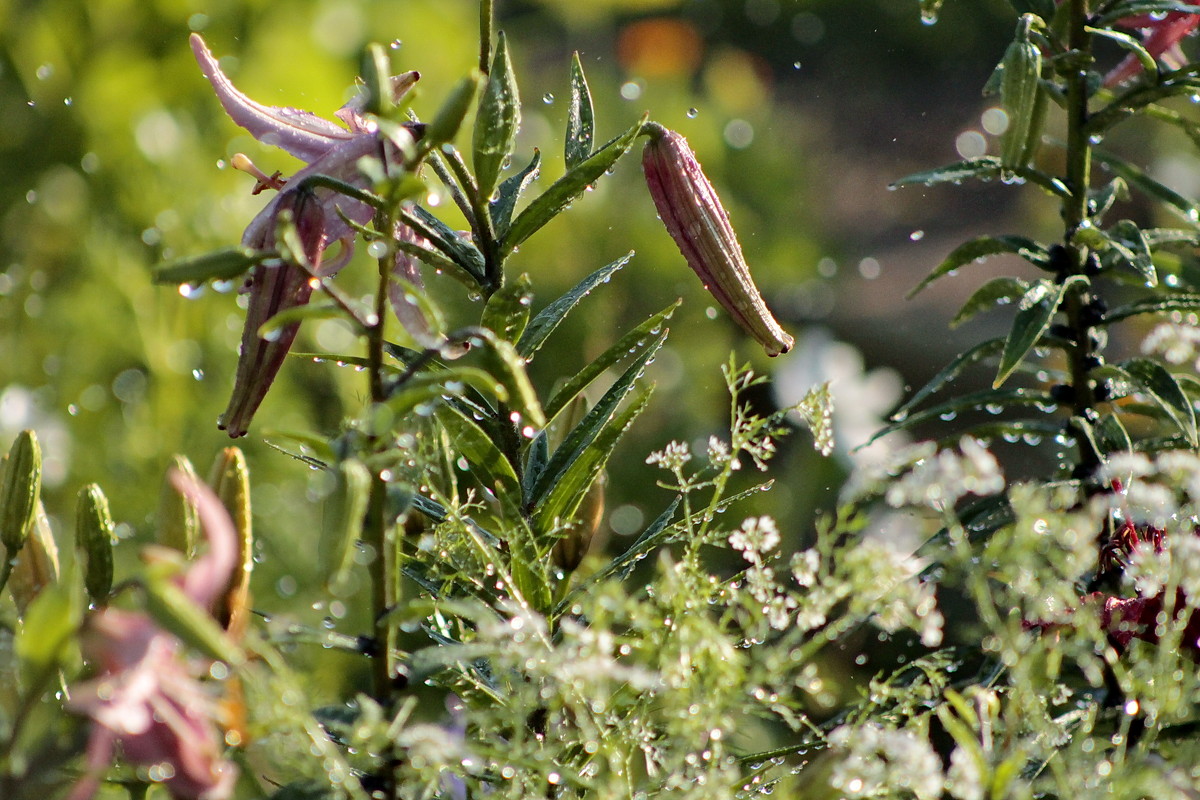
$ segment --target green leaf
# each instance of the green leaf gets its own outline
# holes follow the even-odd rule
[[[521,337],[529,321],[532,298],[531,282],[527,274],[522,274],[514,280],[509,281],[488,299],[482,314],[481,324],[502,339],[515,344]]]
[[[1200,311],[1200,294],[1191,293],[1148,297],[1112,309],[1105,314],[1103,320],[1098,324],[1107,325],[1141,314],[1166,313],[1178,311]]]
[[[269,339],[275,333],[293,324],[312,319],[336,319],[346,317],[343,309],[333,302],[322,302],[308,304],[287,309],[276,314],[261,325],[256,333],[259,338]]]
[[[325,587],[331,591],[344,586],[353,566],[354,544],[361,535],[371,487],[371,475],[366,466],[356,459],[348,459],[338,464],[332,476],[334,487],[324,499],[320,533],[317,545],[318,560]]]
[[[1129,196],[1128,186],[1124,180],[1118,177],[1109,182],[1102,187],[1091,192],[1089,202],[1095,210],[1092,215],[1093,219],[1098,220],[1104,216],[1118,199],[1127,200]]]
[[[520,415],[520,419],[513,422],[519,427],[526,426],[541,428],[545,426],[547,419],[527,374],[525,359],[519,355],[513,344],[498,337],[489,329],[479,329],[475,335],[486,347],[484,357],[488,370],[497,377],[508,393],[508,403],[513,410]]]
[[[1060,285],[1048,279],[1042,279],[1032,284],[1022,301],[1005,344],[993,388],[999,388],[1011,375],[1033,347],[1038,343],[1049,328],[1056,313],[1065,296],[1075,283],[1087,283],[1087,279],[1082,276],[1073,276]]]
[[[1176,378],[1162,365],[1150,359],[1136,358],[1123,362],[1120,366],[1140,391],[1148,395],[1157,403],[1180,430],[1192,447],[1197,447],[1197,428],[1194,409],[1189,399]]]
[[[939,418],[949,421],[962,412],[984,410],[990,413],[998,413],[1009,407],[1034,405],[1047,409],[1057,408],[1057,403],[1048,392],[1029,388],[1016,388],[1012,389],[992,389],[956,397],[938,405],[914,412],[886,426],[871,437],[862,447],[867,445],[891,433],[909,428]]]
[[[465,457],[482,485],[495,493],[498,498],[510,503],[519,500],[520,484],[512,465],[501,452],[491,437],[484,432],[473,420],[463,416],[449,406],[443,406],[436,411],[436,416],[448,432],[458,452]]]
[[[1063,427],[1061,421],[1055,420],[1018,419],[983,423],[971,426],[941,440],[941,444],[950,447],[955,446],[965,434],[986,442],[999,439],[1010,444],[1023,442],[1032,446],[1040,444],[1042,439],[1060,434]]]
[[[502,402],[508,400],[508,393],[505,387],[486,371],[474,367],[457,366],[434,372],[422,373],[412,376],[395,389],[385,404],[397,422],[401,422],[422,404],[462,397],[469,387],[484,395],[489,395]]]
[[[1185,220],[1194,224],[1200,221],[1200,209],[1195,202],[1153,179],[1139,168],[1113,154],[1095,147],[1092,154],[1098,162],[1108,167],[1113,173],[1122,178],[1131,186],[1160,201]]]
[[[241,664],[246,656],[209,613],[197,605],[169,575],[151,574],[143,584],[146,610],[159,626],[176,636],[187,645],[211,658],[233,664]]]
[[[1162,14],[1170,12],[1193,13],[1200,13],[1200,5],[1195,5],[1167,0],[1133,0],[1107,8],[1105,12],[1091,23],[1098,27],[1105,26],[1125,17],[1146,14]]]
[[[176,260],[156,269],[153,275],[153,282],[157,284],[171,284],[198,283],[211,280],[229,280],[240,277],[251,268],[269,255],[243,247],[229,247],[202,255]]]
[[[62,663],[68,647],[75,637],[80,625],[83,611],[80,593],[76,592],[68,582],[61,581],[44,586],[25,610],[15,636],[14,648],[32,685],[34,676],[44,675],[48,671],[57,667]]]
[[[1128,51],[1137,59],[1149,80],[1158,81],[1159,71],[1158,66],[1154,57],[1143,45],[1139,39],[1127,33],[1106,28],[1087,26],[1085,29],[1087,33],[1110,40],[1119,47]]]
[[[547,419],[552,419],[594,380],[611,367],[642,347],[653,336],[657,334],[681,302],[677,301],[668,307],[652,316],[624,336],[601,355],[589,363],[558,389],[546,405]]]
[[[594,136],[594,113],[591,95],[583,70],[578,51],[572,54],[570,77],[571,86],[564,149],[565,162],[568,169],[584,161],[591,155]]]
[[[557,478],[542,500],[534,509],[533,524],[536,531],[547,533],[572,519],[593,483],[603,470],[613,450],[624,433],[647,406],[654,387],[648,385],[636,393],[627,408],[604,422],[591,443]],[[549,472],[552,461],[541,474]]]
[[[974,292],[963,305],[950,323],[950,327],[954,328],[978,314],[999,305],[1005,305],[1024,296],[1029,287],[1028,282],[1018,278],[1003,276],[989,281]]]
[[[957,184],[968,179],[976,179],[986,182],[1000,178],[1002,173],[1001,160],[993,156],[985,156],[906,176],[890,184],[891,189],[916,185],[932,186],[945,183]],[[1011,174],[1011,178],[1005,178],[1012,183],[1030,182],[1042,188],[1051,194],[1064,199],[1070,196],[1070,190],[1060,179],[1030,167],[1003,170],[1006,175]]]
[[[1139,276],[1147,287],[1152,287],[1158,284],[1157,272],[1153,262],[1149,242],[1137,225],[1129,220],[1120,220],[1105,232],[1107,250],[1100,256],[1105,266],[1111,268],[1127,267],[1133,269]]]
[[[911,411],[924,400],[955,379],[968,367],[1002,351],[1005,340],[1001,338],[995,338],[981,343],[959,354],[906,402],[890,415],[889,419],[896,422],[903,422]]]
[[[435,247],[447,256],[450,260],[474,279],[476,284],[482,283],[485,272],[485,260],[481,252],[472,244],[461,237],[444,223],[421,206],[413,205],[410,209],[412,221],[418,224],[411,226]]]
[[[451,91],[431,122],[426,127],[421,143],[423,147],[431,149],[454,140],[479,90],[482,77],[477,71],[473,71],[460,81]]]
[[[517,343],[517,351],[528,360],[538,350],[546,339],[557,327],[568,313],[585,297],[600,284],[608,282],[613,274],[627,264],[635,253],[631,252],[594,272],[582,280],[572,289],[549,304],[534,317]]]
[[[544,429],[538,433],[527,449],[524,471],[522,475],[522,490],[523,496],[528,496],[534,485],[541,476],[549,460],[549,440],[548,431]]]
[[[619,158],[625,154],[635,141],[648,117],[644,116],[624,133],[608,143],[585,160],[568,169],[565,174],[528,205],[514,221],[504,238],[503,249],[506,255],[556,216],[591,185],[613,167]]]
[[[504,33],[500,32],[486,85],[479,104],[473,138],[473,161],[478,189],[481,197],[490,198],[497,184],[504,162],[511,154],[520,121],[520,103],[516,80]]]
[[[981,236],[964,243],[956,248],[927,276],[906,296],[910,299],[938,279],[952,273],[965,265],[981,261],[992,255],[1007,253],[1018,255],[1030,263],[1044,269],[1048,268],[1050,261],[1047,248],[1040,243],[1022,236],[1006,235],[997,237],[989,236]]]
[[[541,159],[540,152],[536,147],[529,164],[519,172],[503,181],[500,186],[496,199],[489,202],[489,212],[491,216],[496,237],[502,241],[509,228],[515,207],[522,194],[539,175]]]
[[[642,343],[633,357],[631,364],[580,422],[566,437],[562,444],[555,450],[542,474],[526,498],[526,507],[536,508],[553,487],[557,485],[565,473],[596,440],[616,413],[619,405],[632,390],[636,380],[666,340],[667,331],[663,330],[646,343]]]

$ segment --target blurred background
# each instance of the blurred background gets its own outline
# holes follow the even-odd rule
[[[911,302],[904,294],[963,238],[1011,231],[1056,239],[1056,207],[1035,190],[995,185],[887,191],[888,182],[915,171],[996,150],[994,99],[979,92],[1010,37],[1015,16],[1005,0],[948,0],[938,26],[923,25],[914,0],[497,0],[498,25],[508,33],[525,106],[515,166],[523,166],[537,145],[545,158],[541,186],[560,175],[570,53],[578,49],[591,84],[601,141],[627,128],[644,111],[687,136],[727,204],[760,287],[798,343],[792,355],[767,360],[716,308],[657,221],[634,155],[523,248],[513,263],[532,277],[537,309],[591,271],[634,249],[636,258],[577,311],[532,368],[542,390],[558,374],[570,374],[647,315],[682,297],[668,348],[654,365],[655,401],[619,449],[608,482],[609,548],[619,550],[670,502],[644,456],[674,438],[700,443],[728,427],[728,406],[719,368],[732,352],[778,380],[754,399],[763,409],[798,400],[811,385],[833,379],[839,451],[828,461],[814,455],[804,432],[787,442],[771,473],[779,489],[758,498],[744,512],[775,514],[795,547],[806,541],[815,510],[832,508],[856,447],[878,428],[883,414],[955,353],[1006,328],[1004,316],[986,316],[953,336],[945,323],[978,282],[943,281]],[[153,286],[150,271],[163,261],[232,244],[265,200],[251,195],[252,179],[226,167],[232,154],[243,151],[268,172],[295,170],[291,157],[256,143],[224,116],[186,46],[189,32],[201,32],[238,87],[257,100],[331,115],[352,93],[358,54],[368,41],[390,42],[394,67],[423,73],[414,109],[425,118],[476,60],[477,4],[462,0],[0,0],[0,445],[25,426],[37,429],[47,456],[47,501],[57,529],[70,531],[74,492],[87,481],[104,485],[124,537],[149,541],[164,468],[173,453],[187,454],[202,473],[228,440],[214,425],[229,396],[243,316],[235,294]],[[250,456],[260,560],[255,580],[256,608],[356,631],[343,603],[320,606],[313,539],[319,518],[308,467],[267,445],[271,431],[333,433],[362,400],[362,375],[296,358],[286,365],[242,446]],[[356,345],[339,322],[306,323],[296,350],[346,352]],[[442,279],[432,289],[464,318],[479,311],[456,284]],[[338,279],[350,291],[366,291],[368,270],[357,260]],[[455,226],[454,208],[431,181],[438,213]],[[999,259],[983,269],[989,276],[1022,267]],[[1196,165],[1172,159],[1169,169],[1194,177]],[[1152,159],[1158,143],[1138,139]]]

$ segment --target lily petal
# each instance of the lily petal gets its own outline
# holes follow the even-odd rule
[[[308,162],[314,161],[336,144],[358,135],[314,114],[297,108],[268,106],[254,101],[238,90],[226,76],[199,34],[193,33],[190,38],[192,50],[203,74],[212,86],[221,104],[231,119],[262,143],[279,147],[294,156]]]

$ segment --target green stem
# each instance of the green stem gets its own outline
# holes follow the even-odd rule
[[[1087,31],[1087,0],[1070,0],[1069,14],[1068,48],[1078,55],[1067,76],[1067,167],[1066,182],[1072,194],[1064,199],[1063,214],[1065,229],[1064,244],[1069,255],[1069,275],[1084,275],[1090,254],[1088,247],[1079,241],[1076,232],[1089,221],[1089,196],[1091,172],[1092,148],[1089,138],[1089,121],[1087,71],[1092,45],[1091,35]],[[1085,315],[1085,309],[1091,299],[1090,289],[1081,283],[1079,289],[1070,291],[1065,299],[1066,313],[1069,327],[1074,333],[1074,345],[1069,351],[1070,365],[1072,414],[1077,417],[1090,420],[1094,415],[1096,398],[1088,375],[1094,356],[1090,322]],[[1079,471],[1089,476],[1100,463],[1100,457],[1080,432],[1078,436],[1080,457]]]
[[[490,296],[503,285],[502,259],[499,242],[496,237],[487,198],[482,196],[474,179],[463,160],[456,150],[451,150],[446,153],[446,161],[455,178],[463,188],[470,202],[474,217],[473,232],[485,261],[485,277],[486,283],[483,287],[486,296]]]
[[[481,0],[480,7],[480,44],[479,71],[485,75],[489,73],[492,54],[492,42],[494,35],[494,0]]]

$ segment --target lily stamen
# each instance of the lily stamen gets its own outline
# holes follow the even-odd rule
[[[269,176],[256,166],[249,157],[242,153],[235,153],[231,159],[231,166],[235,169],[246,173],[255,178],[257,182],[251,193],[256,195],[269,188],[279,191],[286,185],[286,180],[282,179],[282,174],[279,170]]]

